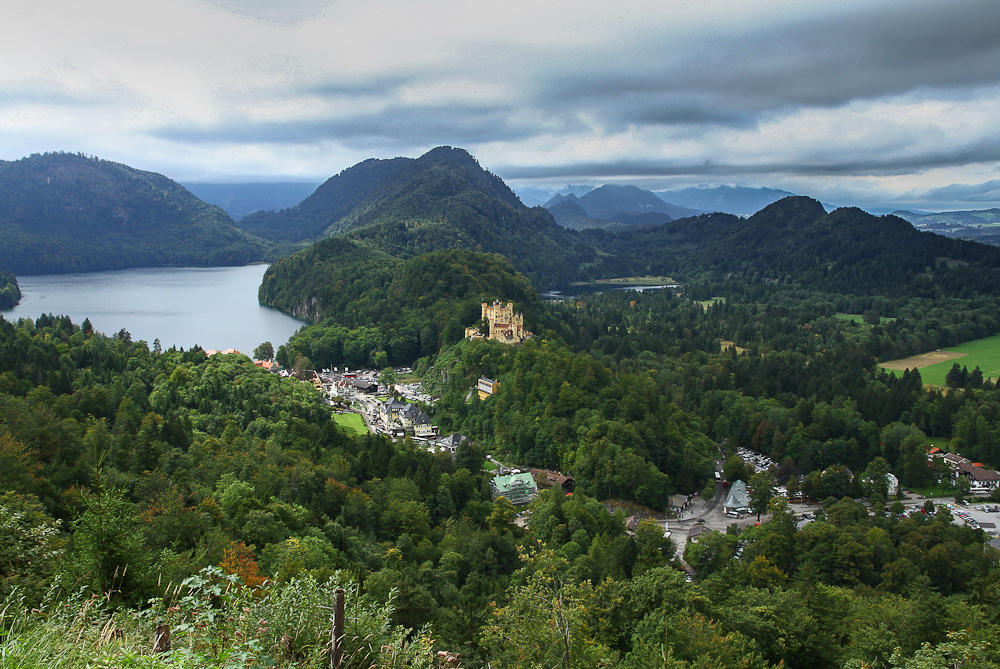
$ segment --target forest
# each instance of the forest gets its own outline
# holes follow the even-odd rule
[[[894,471],[906,485],[921,486],[936,476],[925,455],[928,437],[950,439],[955,449],[992,466],[1000,465],[1000,393],[993,379],[976,387],[925,389],[917,372],[897,379],[874,366],[879,352],[995,331],[997,306],[986,298],[958,299],[939,313],[923,297],[885,303],[897,320],[873,325],[833,317],[841,296],[773,284],[734,286],[710,306],[667,291],[611,292],[531,305],[529,325],[536,336],[518,348],[480,340],[444,344],[415,367],[440,398],[431,411],[442,427],[471,437],[453,456],[378,436],[348,436],[335,426],[326,402],[308,384],[266,373],[244,357],[152,348],[122,332],[108,336],[59,316],[0,323],[0,469],[2,473],[0,584],[4,666],[327,666],[330,601],[337,586],[348,592],[347,666],[437,666],[445,653],[461,653],[460,666],[560,667],[737,666],[908,667],[997,666],[998,555],[982,531],[956,525],[944,506],[904,519],[893,501],[849,472]],[[762,499],[762,525],[711,534],[681,550],[697,577],[691,584],[670,556],[675,547],[652,522],[626,533],[621,502],[662,510],[669,493],[699,491],[712,481],[713,459],[724,456],[728,475],[749,476],[731,456],[739,445],[768,454],[779,464],[755,488],[801,481],[802,491],[823,504],[815,521],[800,527],[781,497]],[[545,490],[532,504],[529,524],[517,523],[517,508],[489,494],[487,452],[527,466],[562,468],[579,482],[572,497]],[[172,626],[173,650],[153,655],[149,639],[157,623]],[[466,392],[482,374],[500,380],[498,393],[483,402]],[[452,266],[454,253],[425,260]],[[399,280],[402,264],[385,275]]]
[[[0,161],[0,268],[19,274],[37,274],[97,271],[135,267],[174,265],[213,266],[239,265],[271,258],[273,244],[240,230],[223,210],[201,201],[177,183],[161,175],[80,154],[48,153],[33,155],[17,161]]]
[[[21,292],[16,278],[12,273],[5,271],[0,271],[0,309],[5,310],[11,309],[18,304],[21,298]]]

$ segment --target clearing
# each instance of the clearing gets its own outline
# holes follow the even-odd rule
[[[674,284],[678,283],[671,278],[664,276],[642,276],[638,277],[608,278],[585,281],[572,282],[570,286],[607,285],[629,285],[648,286]]]
[[[347,431],[352,431],[357,434],[368,434],[368,429],[362,416],[356,413],[336,413],[333,416],[336,423]]]
[[[880,366],[900,376],[903,369],[919,368],[924,384],[945,385],[945,377],[957,358],[961,358],[960,364],[967,368],[970,372],[978,366],[982,372],[984,377],[995,380],[1000,377],[1000,335],[989,337],[964,343],[957,346],[899,360],[883,362]]]

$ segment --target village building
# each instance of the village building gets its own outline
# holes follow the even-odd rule
[[[468,438],[458,433],[453,433],[438,440],[436,445],[440,448],[449,452],[453,455],[456,453],[458,447],[464,442],[468,442]]]
[[[482,376],[478,381],[477,387],[479,400],[483,400],[495,393],[499,385],[497,381]]]
[[[398,414],[408,406],[410,406],[409,403],[395,397],[391,397],[379,405],[379,416],[383,423],[387,425],[393,420],[398,420]]]
[[[992,490],[996,488],[1000,485],[1000,474],[994,470],[987,469],[980,467],[975,464],[966,462],[959,464],[956,470],[955,477],[961,476],[965,476],[970,480],[972,492],[984,492]]]
[[[565,475],[560,472],[549,470],[535,468],[530,470],[533,478],[536,484],[539,489],[546,489],[558,486],[566,493],[572,493],[576,483],[571,475]]]
[[[435,437],[438,435],[437,427],[431,423],[429,416],[425,413],[421,412],[414,418],[412,426],[414,436],[427,439]]]
[[[746,483],[741,480],[737,480],[731,484],[728,494],[723,504],[724,513],[731,516],[749,513],[750,497],[748,492]]]
[[[538,490],[532,475],[527,472],[522,473],[516,473],[504,476],[497,476],[490,480],[490,484],[492,499],[494,500],[502,496],[515,505],[525,505],[531,502],[537,494]]]
[[[481,307],[482,319],[488,323],[488,332],[484,335],[477,326],[466,328],[465,334],[466,338],[474,339],[483,338],[509,344],[516,344],[522,342],[532,334],[523,329],[523,314],[514,312],[514,302],[502,303],[497,300],[490,304],[482,302]]]

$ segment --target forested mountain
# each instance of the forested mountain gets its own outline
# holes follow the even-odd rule
[[[320,184],[309,182],[279,182],[233,183],[185,182],[180,184],[205,202],[219,206],[236,221],[250,214],[260,211],[275,211],[295,206],[315,191]]]
[[[169,178],[112,162],[75,154],[51,153],[0,164],[0,266],[19,274],[74,272],[168,265],[216,266],[241,264],[265,259],[271,245],[239,229],[222,209],[206,204]]]
[[[280,212],[260,212],[242,219],[240,226],[254,234],[280,241],[313,241],[330,235],[344,235],[395,257],[412,257],[434,250],[453,248],[499,253],[510,259],[516,268],[543,286],[565,282],[580,264],[594,261],[594,249],[580,242],[573,233],[558,226],[544,209],[524,207],[502,180],[482,168],[465,150],[441,146],[416,159],[367,160],[326,181],[316,192],[296,207]]]
[[[531,284],[502,256],[464,250],[444,250],[427,253],[408,260],[397,259],[341,237],[325,239],[294,255],[272,264],[265,274],[258,294],[261,302],[317,324],[301,331],[293,338],[292,349],[307,356],[311,362],[324,367],[345,364],[354,367],[365,365],[406,365],[421,357],[436,354],[442,346],[457,343],[464,335],[464,329],[480,321],[480,302],[497,299],[514,301],[521,312],[537,309],[538,296]]]
[[[617,274],[659,274],[686,277],[739,278],[786,283],[842,293],[925,296],[949,295],[962,296],[1000,291],[1000,249],[920,232],[903,220],[895,216],[877,217],[855,208],[841,208],[828,214],[819,202],[805,197],[788,197],[765,208],[747,219],[725,214],[712,214],[686,219],[650,229],[584,232],[581,236],[615,258],[606,260],[607,264],[618,263]]]

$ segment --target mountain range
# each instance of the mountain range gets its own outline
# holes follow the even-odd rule
[[[571,193],[567,195],[557,194],[544,204],[558,223],[566,228],[579,229],[612,227],[616,224],[625,225],[658,225],[675,219],[699,214],[701,211],[678,206],[664,201],[651,192],[631,185],[604,185],[579,196]]]
[[[993,290],[1000,254],[997,248],[921,233],[899,216],[876,217],[852,207],[828,212],[820,202],[800,196],[784,197],[747,218],[725,213],[705,214],[662,201],[657,194],[631,186],[611,185],[552,198],[545,207],[527,207],[509,187],[461,148],[439,147],[417,158],[368,159],[327,180],[303,201],[282,211],[261,211],[247,215],[237,224],[217,206],[209,205],[164,176],[77,154],[45,154],[0,164],[0,269],[24,274],[109,269],[134,266],[238,264],[273,257],[276,247],[295,250],[333,236],[351,242],[346,254],[369,253],[404,260],[434,251],[453,250],[501,254],[538,289],[565,287],[569,282],[610,276],[669,275],[680,278],[745,276],[755,280],[778,281],[839,292],[934,294]],[[957,222],[976,222],[987,230],[996,210],[952,213]],[[303,286],[321,286],[322,275],[309,278],[308,267],[296,266]],[[592,229],[574,231],[556,223],[572,216]],[[280,286],[272,286],[268,295],[282,294]]]

